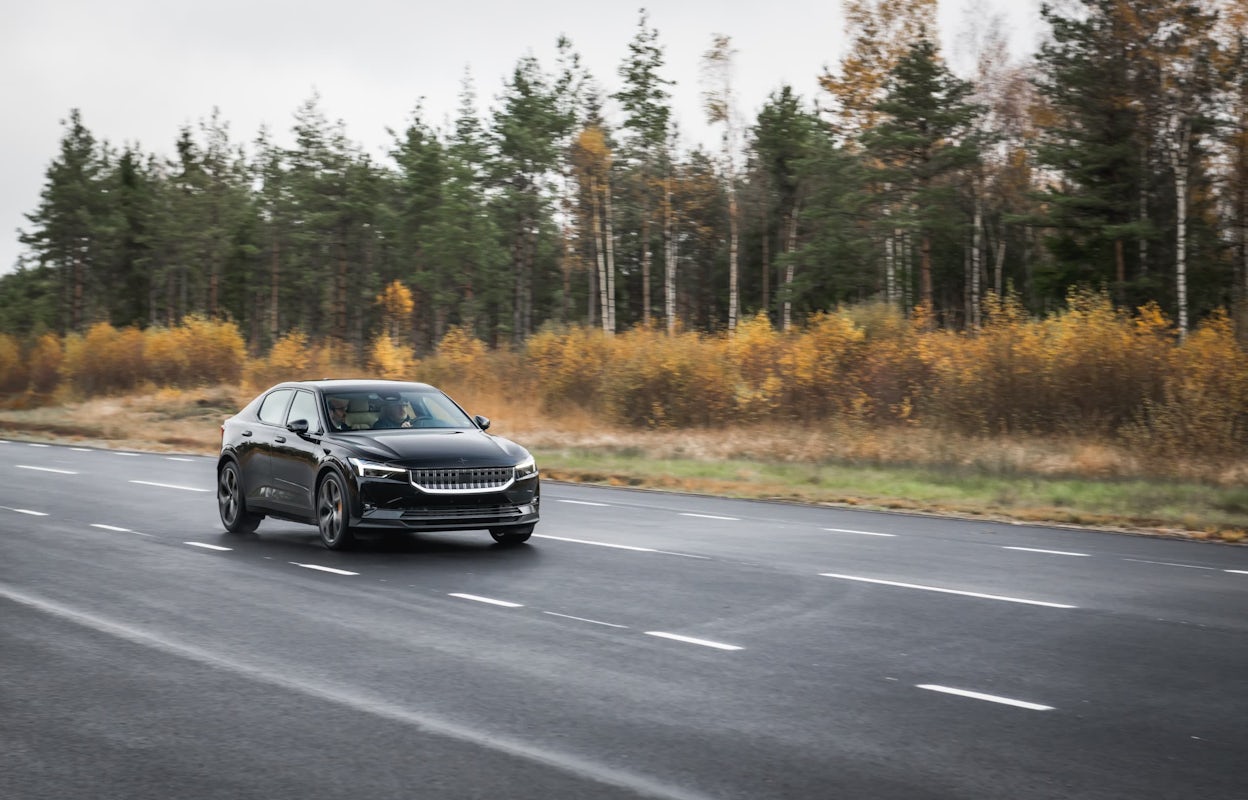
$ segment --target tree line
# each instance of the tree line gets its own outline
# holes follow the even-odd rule
[[[713,35],[702,59],[706,119],[722,134],[722,146],[685,148],[673,118],[664,45],[644,9],[610,92],[583,67],[572,43],[561,37],[551,69],[532,56],[519,59],[494,107],[482,114],[470,77],[463,78],[458,111],[446,127],[432,125],[418,106],[382,160],[366,154],[312,96],[295,111],[291,145],[280,146],[266,129],[244,146],[217,113],[178,132],[172,157],[99,141],[76,110],[69,113],[40,198],[19,236],[26,249],[15,271],[0,278],[0,331],[27,338],[84,331],[94,324],[172,328],[188,317],[233,320],[253,352],[263,352],[293,329],[365,351],[382,328],[418,352],[428,352],[454,327],[497,347],[520,345],[549,324],[582,325],[613,333],[641,325],[668,331],[730,331],[761,312],[782,332],[839,306],[876,300],[950,330],[982,326],[988,296],[1013,296],[1029,314],[1061,310],[1072,286],[1104,290],[1124,309],[1154,303],[1175,321],[1180,335],[1217,308],[1248,313],[1248,0],[1078,0],[1041,8],[1048,35],[1032,61],[1011,61],[1000,24],[983,20],[965,37],[974,43],[974,74],[955,76],[935,41],[935,0],[844,0],[848,53],[822,76],[813,99],[780,85],[747,124],[733,90],[735,52],[729,36]],[[412,301],[397,325],[391,312],[396,283]]]

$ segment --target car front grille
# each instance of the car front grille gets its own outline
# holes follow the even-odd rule
[[[467,494],[499,491],[508,488],[514,481],[514,467],[490,467],[480,468],[414,469],[409,472],[412,485],[424,492],[432,494]]]
[[[503,522],[523,516],[523,509],[512,505],[489,505],[487,506],[460,506],[407,509],[402,512],[402,519],[409,524],[418,524],[431,521],[466,521]]]

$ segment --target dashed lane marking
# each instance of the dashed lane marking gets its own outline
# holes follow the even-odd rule
[[[1041,711],[1054,710],[1054,707],[1015,699],[938,685],[925,684],[916,686],[921,689],[1006,705],[1030,710]]]
[[[829,528],[823,528],[822,530],[830,532],[862,535],[880,537],[895,537],[896,534],[877,532],[873,532],[849,529]]]
[[[1013,597],[988,594],[923,585],[830,573],[820,573],[821,576],[859,582],[957,595],[1010,602],[1031,605],[1062,609],[1074,609],[1078,606]]]
[[[348,576],[355,576],[360,573],[312,564],[307,564],[295,562],[288,562],[293,565],[312,570],[334,574]]]
[[[458,593],[450,593],[449,596],[472,601],[508,608],[520,608],[523,604],[489,598],[470,594]]]
[[[45,467],[18,464],[13,466],[19,469],[69,475],[75,475],[80,474],[76,471]]]
[[[727,516],[712,515],[687,512],[680,512],[681,516],[716,520],[727,521],[740,521],[740,518]]]
[[[685,636],[661,631],[646,631],[645,634],[651,636],[727,651],[738,651],[744,649],[743,647],[714,641]]]
[[[90,527],[113,532],[119,532],[130,533],[141,536],[147,537],[151,537],[151,534],[144,533],[121,527],[106,524],[92,523]]]
[[[1077,557],[1090,557],[1089,554],[1084,553],[1033,548],[1013,546],[1003,546],[1002,549],[1043,554],[1058,555]]]
[[[567,499],[557,499],[556,502],[571,504],[600,507],[608,507],[609,504],[597,502],[573,500]]]
[[[591,619],[553,612],[544,611],[543,614],[602,626],[621,629],[627,629],[628,626],[600,621]]]
[[[156,487],[195,492],[209,492],[213,490],[204,488],[154,482],[139,480],[130,480],[129,483]]]
[[[4,507],[7,510],[17,513],[33,516],[46,517],[49,513],[34,510],[18,508]]]
[[[227,552],[232,551],[232,548],[215,545],[199,542],[192,542],[188,541],[183,543],[190,546],[216,551]]]

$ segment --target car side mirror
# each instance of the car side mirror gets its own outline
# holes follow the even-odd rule
[[[491,422],[488,418],[481,415],[476,415],[472,417],[481,430],[487,430],[490,426]]]
[[[290,432],[300,435],[306,435],[309,429],[309,422],[305,419],[297,419],[288,423],[287,428]]]

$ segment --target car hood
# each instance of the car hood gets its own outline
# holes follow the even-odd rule
[[[353,443],[360,457],[376,460],[410,468],[511,466],[527,456],[527,451],[506,439],[475,430],[405,430],[385,433],[376,432],[366,441]]]

